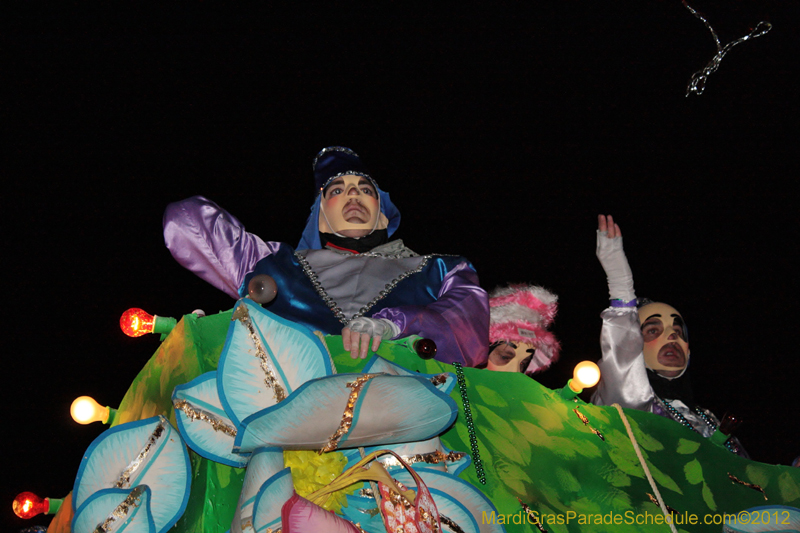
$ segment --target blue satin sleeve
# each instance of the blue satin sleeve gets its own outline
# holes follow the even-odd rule
[[[165,244],[175,259],[183,266],[214,286],[234,298],[239,298],[238,291],[245,277],[261,259],[276,252],[280,248],[280,243],[266,242],[254,235],[245,231],[244,225],[236,218],[213,202],[201,196],[196,196],[169,205],[164,213],[163,224]]]
[[[384,309],[374,314],[372,318],[386,318],[398,325],[402,331],[399,337],[417,335],[434,340],[437,346],[437,360],[447,363],[459,362],[466,366],[472,367],[486,361],[488,357],[488,344],[489,310],[487,293],[479,286],[477,272],[466,262],[461,262],[449,271],[446,270],[446,263],[440,260],[437,265],[442,279],[435,301],[423,306],[417,305],[404,305]]]

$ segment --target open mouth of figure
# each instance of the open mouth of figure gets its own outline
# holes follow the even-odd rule
[[[673,342],[665,345],[660,349],[657,358],[659,363],[667,367],[672,367],[681,368],[685,366],[686,362],[686,357],[682,347],[677,343]]]
[[[343,212],[343,217],[347,222],[354,223],[365,223],[369,221],[369,213],[365,208],[358,204],[348,204],[345,208]]]

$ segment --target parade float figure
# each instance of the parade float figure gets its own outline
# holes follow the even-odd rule
[[[710,437],[721,424],[714,414],[696,403],[687,373],[690,355],[687,329],[682,315],[673,307],[661,302],[637,301],[634,290],[632,273],[623,249],[621,231],[611,216],[600,215],[598,219],[597,246],[596,254],[607,274],[611,306],[602,313],[603,323],[601,338],[602,358],[599,363],[602,379],[591,401],[598,405],[610,405],[617,403],[624,407],[651,412],[674,420],[706,437]],[[736,437],[730,437],[725,444],[732,452],[748,457],[746,452]]]
[[[520,284],[502,288],[498,287],[490,295],[489,359],[486,367],[490,370],[509,372],[523,372],[529,375],[546,370],[559,356],[560,344],[554,335],[546,329],[551,325],[557,311],[557,296],[543,287]]]
[[[485,360],[488,323],[488,305],[485,291],[479,287],[477,275],[470,263],[462,257],[439,255],[418,255],[398,240],[388,241],[400,223],[400,214],[387,193],[380,190],[354,151],[341,147],[330,147],[322,150],[314,160],[313,169],[318,194],[297,250],[283,243],[267,242],[246,231],[237,219],[211,201],[199,196],[169,205],[164,217],[165,244],[179,263],[234,298],[246,295],[249,281],[256,275],[270,275],[278,285],[277,298],[267,306],[271,312],[325,334],[343,334],[346,349],[354,356],[366,357],[369,345],[376,350],[382,339],[419,335],[434,341],[438,348],[437,359],[447,363],[458,362],[471,367]]]
[[[780,521],[778,531],[800,531],[800,469],[757,463],[730,453],[721,443],[647,411],[585,404],[572,383],[553,391],[517,372],[491,372],[419,357],[408,338],[383,341],[370,359],[353,358],[346,335],[322,335],[276,314],[245,296],[231,310],[208,316],[189,314],[178,321],[127,390],[107,429],[89,446],[79,466],[70,505],[62,505],[49,533],[105,531],[113,533],[244,533],[367,532],[520,533],[532,531],[573,532],[646,532],[669,519],[683,531],[728,531],[749,533],[765,529],[735,521],[739,513]]]

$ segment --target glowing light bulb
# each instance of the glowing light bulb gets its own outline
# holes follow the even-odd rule
[[[84,425],[98,421],[107,423],[110,417],[111,409],[100,405],[92,398],[88,396],[82,396],[75,399],[71,404],[70,413],[74,421]]]
[[[152,315],[139,308],[131,308],[124,312],[120,319],[120,327],[125,334],[131,337],[138,337],[150,333],[160,333],[164,336],[174,328],[177,323],[176,319],[168,317],[160,317],[156,315]]]
[[[567,385],[562,388],[560,392],[562,398],[569,400],[573,399],[586,388],[596,385],[600,378],[600,371],[598,366],[594,363],[590,361],[584,361],[575,366],[573,374],[573,378],[568,381]]]
[[[154,329],[155,320],[154,316],[139,308],[131,308],[124,312],[120,319],[120,327],[125,334],[131,337],[138,337],[148,333],[152,333]]]
[[[593,386],[597,384],[600,378],[600,372],[599,368],[594,362],[588,361],[584,361],[575,366],[573,377],[571,381],[570,387],[577,392]]]
[[[29,519],[41,513],[47,513],[49,509],[49,503],[47,499],[43,499],[35,494],[30,492],[21,492],[14,500],[12,505],[14,513],[19,517],[25,519]]]

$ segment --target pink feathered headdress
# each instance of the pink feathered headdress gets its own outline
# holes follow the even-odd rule
[[[537,349],[525,373],[531,373],[544,370],[557,360],[560,352],[560,343],[553,334],[546,329],[552,323],[557,311],[558,296],[542,287],[522,284],[518,284],[503,288],[497,288],[489,294],[490,316],[489,338],[491,343],[502,341],[520,343],[530,343]]]

